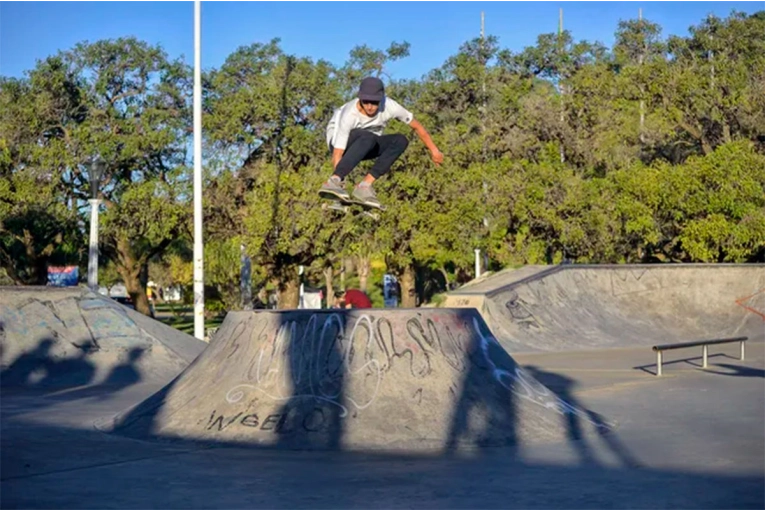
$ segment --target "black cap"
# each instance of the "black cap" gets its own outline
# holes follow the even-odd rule
[[[372,77],[368,77],[363,79],[360,86],[358,94],[359,99],[369,101],[382,101],[385,95],[383,82],[378,78]]]

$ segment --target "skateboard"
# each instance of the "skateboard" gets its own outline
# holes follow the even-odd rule
[[[327,210],[334,210],[346,213],[362,214],[379,222],[380,217],[379,213],[372,211],[379,210],[385,210],[383,206],[378,207],[372,206],[353,198],[343,198],[330,192],[320,191],[319,193],[320,197],[330,201],[322,205],[322,209]],[[351,206],[357,206],[362,210],[354,210]]]

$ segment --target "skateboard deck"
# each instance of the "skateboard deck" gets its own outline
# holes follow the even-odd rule
[[[330,209],[348,213],[352,211],[351,207],[356,206],[360,208],[360,213],[379,221],[380,215],[375,210],[383,211],[386,209],[380,205],[380,207],[372,206],[364,202],[351,198],[345,198],[329,192],[323,191],[319,192],[320,197],[330,201],[329,203],[321,205],[323,209]]]
[[[321,205],[323,210],[335,210],[343,213],[360,214],[371,218],[376,221],[379,221],[380,217],[379,213],[374,212],[365,208],[361,207],[357,209],[348,204],[343,204],[339,199],[335,199]]]

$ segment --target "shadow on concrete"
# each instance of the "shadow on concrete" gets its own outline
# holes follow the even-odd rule
[[[720,363],[715,365],[715,367],[721,367],[729,371],[726,372],[713,370],[708,368],[703,371],[714,374],[738,377],[750,377],[765,378],[765,370],[757,368],[728,364]]]
[[[146,352],[146,349],[135,347],[128,352],[128,359],[113,368],[109,374],[100,385],[105,386],[119,388],[123,388],[137,383],[141,381],[141,375],[135,367],[136,365]]]
[[[22,354],[0,373],[0,384],[3,388],[18,387],[23,387],[31,389],[39,389],[81,386],[89,384],[95,375],[96,367],[87,357],[94,349],[89,345],[79,347],[75,356],[66,358],[59,358],[52,352],[57,339],[51,338],[42,338],[34,349]]]
[[[583,412],[587,420],[597,425],[598,434],[597,438],[607,446],[608,451],[618,459],[623,466],[634,467],[639,467],[641,463],[620,440],[616,432],[608,426],[604,418],[594,411],[587,409],[573,393],[577,382],[569,377],[544,370],[534,365],[528,365],[523,368],[538,381],[552,391],[565,402]],[[565,421],[567,433],[572,446],[576,450],[583,465],[592,465],[598,463],[588,437],[583,432],[584,424],[581,413],[569,412],[562,417]]]
[[[42,338],[36,348],[22,354],[0,373],[0,392],[4,395],[17,394],[38,395],[34,406],[37,410],[56,403],[94,397],[101,399],[109,398],[118,392],[141,382],[142,377],[136,365],[146,352],[144,348],[136,347],[129,350],[126,359],[121,363],[113,366],[100,383],[93,384],[98,369],[88,356],[97,349],[89,344],[78,348],[75,356],[63,358],[55,354],[54,349],[57,340],[53,338]]]
[[[443,415],[428,417],[447,425],[443,444],[432,444],[430,438],[417,445],[449,456],[464,448],[483,455],[488,448],[503,447],[504,454],[514,454],[522,439],[516,431],[519,426],[517,394],[523,396],[537,422],[524,424],[528,436],[543,436],[532,431],[537,425],[562,430],[556,422],[558,414],[567,420],[566,437],[571,441],[581,441],[577,446],[583,460],[593,459],[583,438],[594,429],[625,459],[625,464],[636,465],[627,452],[621,452],[618,441],[606,433],[608,425],[595,413],[588,410],[584,424],[575,411],[579,404],[567,390],[557,395],[568,403],[540,402],[547,390],[533,393],[527,382],[520,387],[515,375],[518,365],[494,338],[472,309],[449,310],[456,322],[464,325],[464,333],[440,330],[430,318],[422,317],[414,311],[406,324],[408,339],[383,347],[382,334],[357,318],[353,326],[347,311],[295,312],[259,312],[279,320],[277,327],[269,326],[268,350],[263,361],[266,367],[272,367],[269,357],[284,359],[284,364],[267,369],[269,376],[288,381],[288,392],[272,396],[262,394],[252,400],[281,402],[277,411],[257,413],[250,403],[225,416],[213,411],[212,423],[221,431],[235,421],[253,430],[252,441],[235,444],[263,449],[344,450],[344,427],[363,411],[353,402],[346,399],[347,378],[352,366],[356,385],[360,379],[374,374],[358,371],[370,364],[370,356],[381,356],[375,363],[383,368],[383,379],[408,367],[413,378],[428,377],[432,369],[430,356],[443,356],[439,366],[442,372],[436,387],[428,387],[426,391],[448,392],[452,407]],[[135,438],[178,439],[156,436],[156,421],[181,374],[165,388],[127,412],[115,422],[117,432]],[[422,388],[405,396],[404,386],[390,393],[403,406],[420,405]],[[221,352],[228,339],[216,336],[209,348],[194,363],[207,363],[204,359],[211,356],[228,357]],[[241,384],[255,388],[257,384],[251,370],[242,365]],[[391,427],[408,428],[406,421],[393,424],[397,416],[381,416],[380,420],[391,420]],[[273,441],[254,434],[256,429],[274,434]],[[391,441],[410,442],[405,432],[399,437],[391,433]],[[218,438],[188,440],[204,444],[217,444]],[[412,379],[408,393],[421,384]],[[373,355],[363,346],[380,347]],[[193,396],[184,396],[183,400],[192,401]],[[356,337],[349,339],[351,327]],[[555,411],[543,405],[557,406]]]
[[[163,438],[156,436],[155,423],[159,414],[164,407],[166,398],[173,389],[183,375],[183,371],[179,375],[161,389],[144,400],[138,403],[130,409],[124,410],[124,417],[120,417],[120,427],[130,428],[130,433],[124,435],[127,437],[149,439],[153,438],[158,439]],[[174,437],[171,441],[177,441]]]
[[[524,460],[517,449],[518,419],[513,379],[487,393],[481,379],[492,376],[492,371],[514,367],[516,362],[497,344],[483,342],[474,334],[465,351],[469,356],[454,403],[446,445],[431,453],[393,453],[355,452],[344,449],[342,408],[346,405],[346,369],[360,353],[348,348],[338,330],[326,336],[335,339],[316,349],[326,359],[321,398],[334,397],[334,403],[317,398],[305,375],[316,355],[312,346],[302,343],[306,334],[289,335],[284,344],[294,394],[281,407],[282,420],[273,422],[276,434],[287,433],[299,406],[321,409],[326,420],[322,433],[306,440],[305,447],[332,451],[278,451],[271,447],[216,440],[196,441],[173,437],[171,450],[161,441],[137,441],[124,437],[15,419],[3,419],[3,443],[14,448],[2,448],[2,507],[72,507],[113,505],[118,507],[139,506],[180,507],[196,500],[198,505],[220,507],[325,508],[417,506],[460,508],[602,508],[606,507],[761,508],[763,477],[734,474],[714,475],[642,467],[613,430],[597,436],[586,436],[581,414],[562,413],[568,440],[579,456],[573,465]],[[123,422],[141,439],[167,439],[155,434],[155,421],[182,375],[128,412]],[[588,421],[604,424],[603,417],[584,407],[574,394],[575,380],[529,365],[525,370],[570,405],[582,410]],[[597,460],[596,440],[620,461],[620,467],[608,466]],[[112,381],[139,382],[128,366],[114,368]],[[480,447],[466,455],[456,447],[465,442]],[[118,384],[93,386],[93,391],[112,392]],[[294,447],[286,435],[278,438],[276,447]],[[477,429],[469,417],[476,412],[485,418]],[[394,362],[407,362],[412,353],[400,352]],[[93,484],[93,467],[98,467],[99,484]],[[472,320],[472,314],[459,311],[462,320]],[[441,340],[429,336],[433,348]],[[192,365],[206,357],[204,352]],[[140,354],[130,356],[133,363]]]
[[[3,428],[3,443],[16,446],[3,448],[0,505],[4,508],[81,508],[85,507],[154,508],[393,508],[397,507],[478,508],[740,508],[762,508],[763,476],[736,473],[710,474],[693,470],[620,467],[526,460],[506,453],[504,448],[491,449],[479,457],[456,455],[447,458],[423,454],[269,451],[221,443],[202,448],[197,444],[176,440],[171,447],[105,435],[91,429],[74,429],[24,421],[13,429]]]
[[[84,387],[80,387],[46,396],[47,399],[56,400],[65,400],[69,401],[84,398],[94,398],[103,399],[110,398],[115,394],[142,381],[142,376],[136,367],[141,358],[146,354],[147,350],[140,347],[133,347],[127,353],[126,359],[122,362],[114,366],[99,384],[90,384]]]
[[[279,426],[274,430],[277,435],[276,447],[290,449],[300,448],[308,450],[342,450],[344,420],[350,419],[349,404],[345,397],[345,381],[347,368],[353,364],[355,357],[364,354],[355,352],[348,342],[347,335],[343,335],[346,324],[332,321],[324,334],[320,334],[318,344],[314,333],[313,339],[290,329],[288,314],[282,314],[279,329],[284,328],[284,347],[292,390],[292,397],[286,400],[279,411]],[[370,336],[372,331],[366,330]]]
[[[499,383],[489,384],[494,378],[494,371],[499,368],[512,374],[516,366],[515,362],[497,342],[491,341],[493,337],[488,330],[471,335],[465,350],[465,369],[460,388],[458,388],[444,452],[452,456],[460,443],[479,448],[477,452],[486,454],[485,448],[503,446],[506,454],[514,455],[520,442],[516,431],[517,417],[515,394],[516,381],[514,377],[502,377]],[[463,323],[469,324],[474,319],[472,315],[459,310],[455,312]],[[475,415],[482,416],[478,430],[470,426],[470,418]]]
[[[118,434],[133,438],[158,440],[163,442],[204,446],[224,445],[268,449],[342,450],[343,420],[348,419],[344,391],[345,366],[356,353],[347,350],[343,344],[343,338],[338,328],[324,336],[331,341],[318,345],[318,352],[313,352],[316,346],[308,342],[300,342],[309,338],[304,333],[290,334],[288,315],[283,313],[278,315],[282,320],[274,330],[274,348],[282,351],[272,355],[285,357],[287,370],[276,377],[289,377],[291,396],[279,399],[282,403],[277,413],[269,414],[238,414],[231,416],[216,415],[207,426],[207,430],[223,430],[235,421],[247,427],[252,427],[256,430],[269,431],[276,437],[273,445],[231,443],[216,439],[186,439],[175,436],[169,437],[157,433],[160,416],[166,406],[166,401],[184,376],[185,370],[162,389],[117,417],[113,424]],[[206,359],[215,355],[216,343],[229,340],[216,334],[207,349],[188,366],[187,371],[198,363],[206,363]],[[287,332],[279,333],[283,326]]]

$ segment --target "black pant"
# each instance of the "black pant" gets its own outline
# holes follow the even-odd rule
[[[408,145],[408,140],[404,135],[398,134],[383,135],[379,136],[362,129],[354,129],[350,132],[347,145],[343,155],[335,170],[334,174],[343,179],[363,160],[376,159],[370,172],[376,179],[388,172],[395,161],[406,149]],[[330,152],[335,149],[330,143]]]

